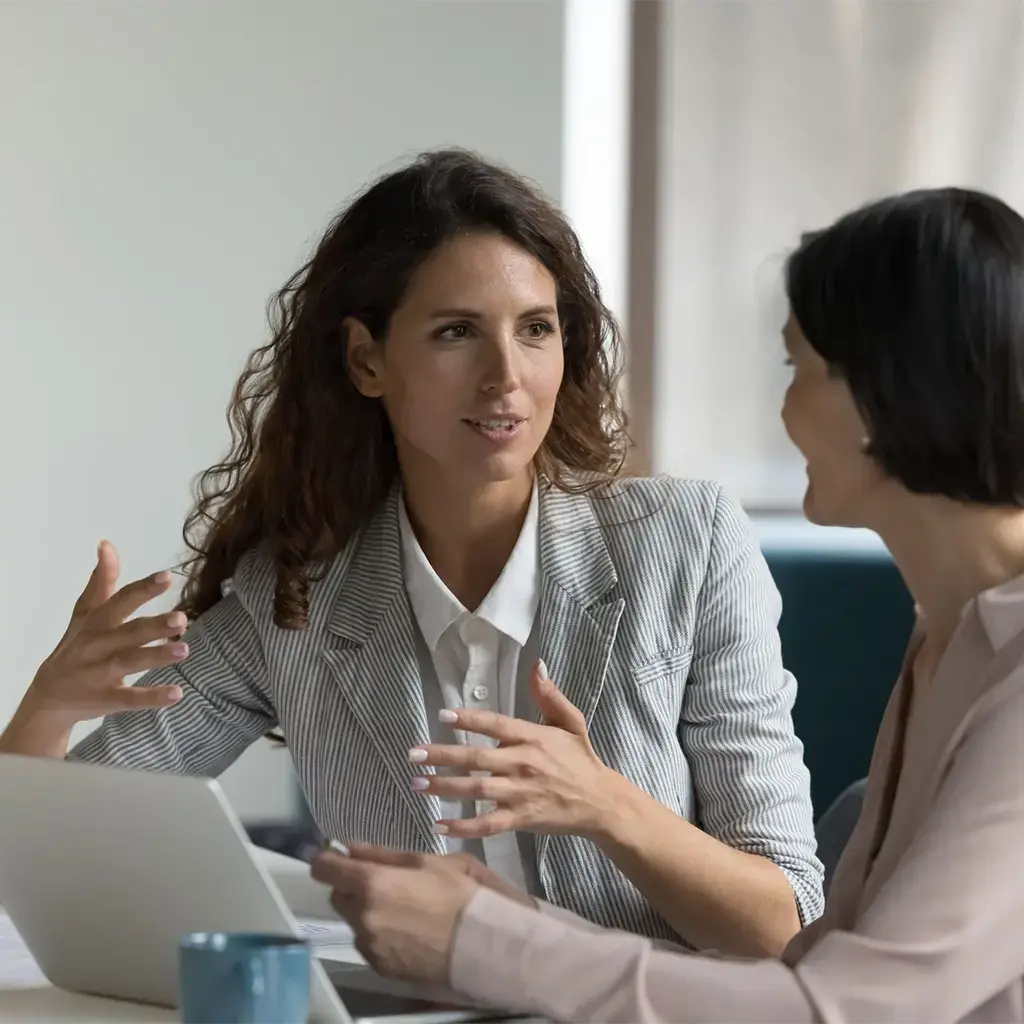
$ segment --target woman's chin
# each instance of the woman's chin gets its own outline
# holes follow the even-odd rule
[[[820,488],[816,488],[814,482],[809,478],[803,499],[802,506],[804,516],[811,524],[822,526],[839,525],[829,506],[829,503],[821,493]]]
[[[807,521],[814,525],[825,527],[860,528],[865,527],[863,502],[857,500],[856,492],[840,488],[840,494],[829,493],[821,487],[815,487],[814,482],[809,482],[803,500],[803,513]]]

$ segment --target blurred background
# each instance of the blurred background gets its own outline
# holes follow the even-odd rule
[[[328,221],[364,183],[428,147],[469,146],[535,179],[571,217],[629,340],[627,390],[639,471],[719,478],[754,517],[784,601],[783,650],[801,685],[796,714],[820,809],[866,769],[872,737],[909,629],[910,603],[887,558],[870,536],[811,528],[800,516],[803,464],[782,433],[778,412],[786,380],[780,341],[780,264],[802,233],[879,194],[918,186],[954,184],[984,188],[1024,208],[1024,4],[1016,0],[346,0],[21,2],[0,2],[0,407],[4,499],[0,504],[0,721],[7,721],[36,667],[58,640],[103,536],[118,545],[127,579],[176,563],[193,477],[225,450],[227,397],[247,354],[265,339],[265,300],[302,261]],[[288,823],[302,814],[287,752],[259,743],[226,774],[224,788],[247,823]]]

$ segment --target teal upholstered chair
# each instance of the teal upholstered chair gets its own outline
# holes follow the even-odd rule
[[[794,726],[805,747],[816,817],[820,816],[849,785],[866,775],[879,723],[899,671],[913,621],[913,603],[888,554],[878,545],[854,535],[852,540],[807,526],[783,531],[762,523],[762,548],[784,603],[780,629],[784,662],[797,678],[798,694],[794,711]]]

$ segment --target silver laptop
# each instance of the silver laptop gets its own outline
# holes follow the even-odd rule
[[[177,945],[182,933],[209,931],[303,933],[263,864],[253,854],[242,826],[215,781],[48,759],[0,755],[0,901],[46,977],[57,987],[76,992],[176,1007],[177,1003]],[[495,1012],[440,1003],[424,988],[385,981],[366,967],[317,961],[313,969],[311,1020],[344,1024],[377,1022],[440,1024],[497,1019]]]

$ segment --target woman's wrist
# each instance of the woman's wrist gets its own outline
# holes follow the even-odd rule
[[[8,753],[54,756],[65,756],[71,732],[79,720],[74,714],[42,698],[30,688],[23,698],[7,727],[0,736],[0,751]]]
[[[643,815],[642,806],[652,799],[627,778],[607,767],[600,781],[599,798],[595,799],[593,820],[586,833],[587,837],[607,854],[630,843],[635,838],[637,831],[635,823]]]

